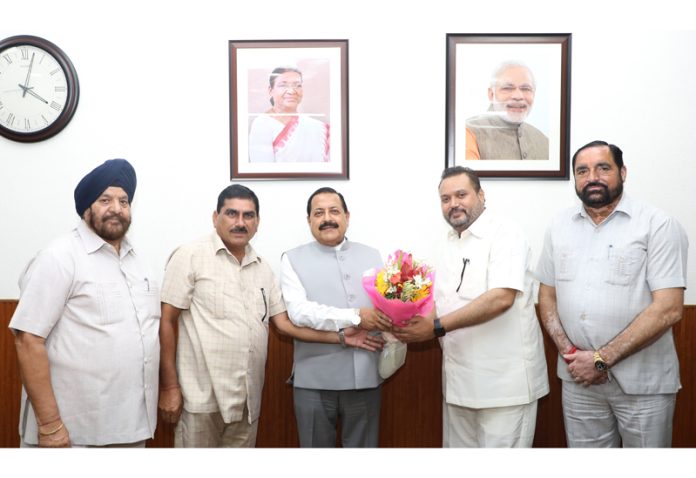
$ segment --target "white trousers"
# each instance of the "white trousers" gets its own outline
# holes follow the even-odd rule
[[[443,401],[443,447],[447,448],[464,447],[508,448],[527,448],[532,446],[536,424],[537,406],[538,400],[530,403],[516,406],[476,409],[449,404]]]
[[[571,381],[562,381],[562,400],[567,441],[569,447],[655,447],[671,447],[673,417],[676,399],[676,394],[633,395],[625,394],[615,380],[603,384],[584,387]]]

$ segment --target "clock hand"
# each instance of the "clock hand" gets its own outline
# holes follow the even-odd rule
[[[35,52],[32,52],[32,56],[28,70],[28,71],[24,85],[22,98],[23,97],[27,96],[26,95],[33,66],[34,56],[35,58]]]
[[[48,105],[48,101],[47,101],[39,95],[33,91],[33,87],[26,87],[20,84],[18,85],[23,90],[23,94],[28,93]]]

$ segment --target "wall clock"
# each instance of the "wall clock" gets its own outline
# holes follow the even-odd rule
[[[51,42],[35,36],[21,35],[0,40],[0,135],[12,140],[22,142],[33,142],[45,140],[60,132],[71,120],[76,110],[79,97],[79,84],[76,72],[70,60],[62,50]]]

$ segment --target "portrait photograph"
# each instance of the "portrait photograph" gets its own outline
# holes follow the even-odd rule
[[[521,35],[487,34],[448,34],[447,38],[446,135],[446,166],[465,166],[475,170],[481,177],[567,179],[569,175],[570,65],[570,34],[525,34]]]
[[[348,179],[348,167],[347,40],[315,40],[265,41],[230,41],[230,103],[231,179]]]

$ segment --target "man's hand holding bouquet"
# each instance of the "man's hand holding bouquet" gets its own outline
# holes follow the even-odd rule
[[[366,271],[363,277],[363,285],[375,308],[390,319],[394,327],[404,327],[411,318],[418,316],[425,316],[431,312],[434,306],[433,293],[434,271],[427,265],[414,259],[412,254],[398,250],[388,257],[384,268],[377,270],[373,269]],[[385,379],[392,375],[405,361],[406,345],[398,340],[393,334],[386,332],[381,332],[386,343],[380,355],[379,368],[380,376]]]

